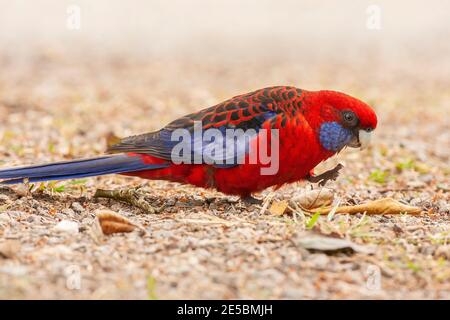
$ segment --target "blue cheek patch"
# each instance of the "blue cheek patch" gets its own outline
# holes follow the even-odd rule
[[[321,145],[327,150],[335,152],[339,150],[344,147],[348,143],[349,143],[352,137],[352,133],[350,130],[343,127],[336,122],[326,122],[321,125],[320,130],[319,136]]]

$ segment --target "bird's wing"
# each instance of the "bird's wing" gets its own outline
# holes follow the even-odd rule
[[[231,167],[237,164],[237,159],[241,159],[248,153],[250,141],[259,134],[260,129],[267,126],[271,128],[285,118],[284,112],[277,107],[277,101],[267,93],[267,89],[263,89],[251,93],[235,97],[217,105],[175,120],[159,131],[125,138],[109,148],[108,152],[127,152],[147,154],[166,160],[180,161],[179,155],[180,142],[184,143],[184,151],[188,150],[190,163],[212,163],[218,167]],[[245,133],[244,139],[237,138],[231,134],[239,135]],[[186,151],[182,157],[186,164]]]

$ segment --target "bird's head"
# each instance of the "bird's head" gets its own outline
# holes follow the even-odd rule
[[[347,146],[357,148],[365,148],[370,142],[372,131],[377,127],[377,117],[373,109],[365,103],[355,98],[339,92],[333,91],[319,91],[315,92],[310,92],[310,96],[305,100],[309,105],[305,116],[312,127],[317,129],[318,138],[323,148],[329,151],[336,152]]]

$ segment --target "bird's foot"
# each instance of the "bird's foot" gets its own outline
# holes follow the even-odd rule
[[[154,214],[160,213],[164,207],[164,205],[158,208],[153,207],[148,200],[145,193],[138,188],[134,189],[129,189],[109,190],[97,189],[94,195],[94,198],[106,198],[124,202],[141,209],[147,213]]]
[[[312,176],[310,175],[305,179],[312,183],[318,183],[321,187],[325,186],[326,183],[331,180],[335,180],[337,179],[339,175],[339,171],[343,168],[343,165],[339,163],[336,167],[316,176]]]
[[[263,201],[263,200],[255,198],[251,196],[241,198],[241,199],[245,204],[250,205],[262,205]]]

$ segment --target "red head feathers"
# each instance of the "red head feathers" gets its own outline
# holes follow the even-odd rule
[[[365,103],[355,98],[340,92],[324,90],[313,92],[306,92],[305,102],[307,103],[305,116],[309,123],[318,130],[318,134],[323,142],[323,144],[327,150],[337,151],[345,146],[358,147],[364,147],[369,143],[370,133],[377,127],[377,118],[373,109]],[[339,136],[343,139],[338,140]]]

